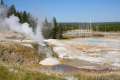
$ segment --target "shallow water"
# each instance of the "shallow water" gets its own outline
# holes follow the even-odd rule
[[[42,69],[40,70],[44,72],[53,73],[64,74],[68,74],[75,73],[79,72],[80,69],[69,65],[63,64],[57,64],[59,65],[48,66],[44,66],[39,69]]]
[[[58,72],[64,72],[64,73],[68,72],[66,73],[71,72],[75,72],[76,70],[76,72],[80,69],[72,66],[66,65],[54,65],[56,66],[52,66],[52,70]]]

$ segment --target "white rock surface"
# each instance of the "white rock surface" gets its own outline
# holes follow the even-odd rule
[[[48,57],[50,58],[45,58],[44,60],[40,61],[40,63],[38,64],[50,66],[60,64],[59,60],[56,58]]]
[[[101,39],[91,38],[87,38],[83,39],[79,38],[79,39],[63,40],[56,40],[52,39],[45,41],[49,44],[48,45],[52,47],[54,52],[57,54],[58,54],[59,58],[64,59],[62,58],[67,59],[77,59],[85,61],[92,63],[99,64],[109,64],[109,65],[118,67],[120,64],[120,54],[119,56],[120,50],[120,44],[119,46],[120,40],[115,39],[99,38]]]

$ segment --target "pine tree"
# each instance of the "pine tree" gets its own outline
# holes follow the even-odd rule
[[[53,28],[54,26],[53,31],[52,35],[53,33],[53,39],[57,39],[57,34],[58,30],[57,21],[55,17],[53,17]]]
[[[59,31],[58,32],[59,36],[58,34],[60,40],[61,39],[63,38],[62,33],[63,35],[63,27],[60,23],[59,26]]]
[[[42,33],[44,37],[44,38],[48,39],[49,38],[53,38],[53,28],[54,30],[53,25],[50,25],[52,24],[48,22],[47,18],[46,17],[43,23],[42,32]]]
[[[14,14],[15,16],[17,12],[15,6],[16,5],[11,5],[9,8],[8,13],[8,17]]]
[[[24,23],[30,21],[28,19],[29,17],[26,11],[24,11],[22,17],[23,15],[23,21],[22,22]]]
[[[49,24],[47,18],[45,18],[44,25],[48,26],[47,25]]]
[[[3,0],[1,0],[0,5],[5,5]]]

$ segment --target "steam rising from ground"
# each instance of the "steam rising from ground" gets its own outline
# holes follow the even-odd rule
[[[44,39],[42,35],[41,28],[42,30],[42,25],[39,21],[37,25],[36,33],[34,33],[32,29],[29,25],[28,23],[24,23],[22,24],[20,23],[20,19],[17,17],[13,15],[9,17],[6,17],[7,9],[5,7],[1,6],[0,7],[0,31],[5,31],[3,30],[7,31],[11,31],[21,33],[25,34],[23,35],[27,37],[28,37],[28,36],[42,46],[41,44],[45,44],[43,43]],[[54,65],[59,64],[59,62],[56,58],[52,58],[52,56],[50,57],[48,57],[44,60],[40,62],[40,64],[45,65]],[[45,50],[44,52],[46,52]],[[50,52],[49,53],[50,55]]]
[[[5,19],[4,23],[7,24],[8,28],[11,30],[22,33],[26,34],[26,35],[31,37],[32,39],[36,41],[40,44],[42,43],[43,45],[43,41],[44,39],[42,35],[41,28],[42,25],[39,23],[36,30],[36,35],[32,30],[32,28],[30,28],[28,23],[22,23],[24,24],[19,23],[19,18],[13,15],[8,18],[5,18]],[[52,57],[53,56],[49,57],[44,60],[40,62],[40,64],[45,65],[55,65],[59,64],[59,62],[56,58],[52,58]],[[50,50],[49,53],[50,55]]]
[[[0,31],[4,31],[2,32],[7,31],[12,31],[22,33],[25,35],[30,37],[36,41],[40,42],[43,41],[43,37],[41,33],[41,27],[42,27],[40,23],[38,21],[37,29],[36,30],[36,34],[33,32],[32,27],[30,27],[28,23],[24,23],[22,24],[20,23],[20,19],[17,17],[13,15],[8,18],[7,16],[8,10],[8,8],[6,6],[0,5]]]
[[[22,23],[24,24],[19,23],[19,18],[13,15],[8,18],[5,18],[5,22],[10,30],[17,31],[15,32],[25,33],[26,35],[30,35],[32,38],[33,36],[32,28],[30,28],[28,23]]]
[[[16,32],[22,33],[27,36],[28,36],[34,40],[40,42],[44,41],[43,40],[43,37],[41,33],[41,27],[40,22],[38,25],[36,30],[36,34],[34,33],[32,29],[29,25],[28,23],[24,23],[22,24],[18,22],[20,21],[19,18],[13,15],[8,18],[7,17],[0,21],[0,23],[1,27],[0,28],[2,27],[5,29]]]

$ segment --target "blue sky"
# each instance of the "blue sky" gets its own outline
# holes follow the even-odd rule
[[[10,4],[15,4],[18,10],[25,10],[31,13],[35,16],[41,18],[39,19],[44,19],[42,18],[47,17],[50,21],[54,15],[56,17],[58,21],[63,22],[90,22],[88,21],[97,22],[105,22],[120,21],[120,0],[4,0],[8,3],[6,4],[12,5]]]

